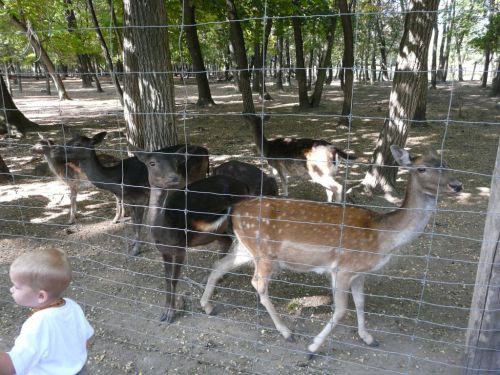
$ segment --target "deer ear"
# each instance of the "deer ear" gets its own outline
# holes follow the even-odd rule
[[[139,150],[132,152],[135,157],[140,161],[145,164],[147,160],[147,153],[143,151]]]
[[[441,157],[435,149],[430,149],[429,152],[430,156],[437,159],[440,159]]]
[[[101,143],[104,139],[106,137],[107,133],[108,132],[104,131],[97,134],[92,137],[92,144],[97,144]]]
[[[412,164],[409,152],[402,148],[396,145],[392,145],[390,146],[391,152],[395,160],[400,166],[407,167],[411,166]]]

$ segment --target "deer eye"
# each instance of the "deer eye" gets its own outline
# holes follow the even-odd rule
[[[426,168],[420,167],[421,168],[417,168],[417,171],[420,173],[424,173],[426,170]]]
[[[149,166],[153,167],[157,164],[153,161],[150,161],[149,164]]]

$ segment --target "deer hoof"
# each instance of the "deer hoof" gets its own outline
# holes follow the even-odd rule
[[[289,337],[285,339],[287,342],[295,342],[295,339],[293,335],[290,335]]]
[[[211,304],[206,304],[208,305],[204,306],[205,313],[208,315],[213,316],[217,315],[217,312],[215,306]]]
[[[315,358],[317,355],[317,354],[313,352],[309,352],[307,356],[307,360],[309,361],[315,359]]]
[[[165,322],[169,324],[173,322],[175,314],[174,310],[173,309],[169,309],[165,312],[164,312],[160,318],[160,321]]]
[[[380,344],[377,340],[373,339],[373,340],[370,344],[366,344],[370,347],[378,347]]]
[[[137,256],[139,255],[141,251],[140,252],[140,247],[138,245],[134,245],[131,251],[131,255],[133,256]]]

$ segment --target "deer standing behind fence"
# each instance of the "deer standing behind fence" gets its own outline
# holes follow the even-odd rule
[[[138,255],[140,251],[140,231],[145,209],[148,203],[150,192],[148,178],[148,169],[136,156],[120,160],[117,165],[109,167],[102,165],[97,156],[94,146],[98,144],[106,137],[106,132],[100,132],[91,138],[78,134],[74,135],[64,146],[59,146],[52,151],[53,156],[56,160],[70,162],[77,161],[89,180],[97,187],[112,193],[130,207],[131,219],[133,224],[134,236],[132,255]],[[203,176],[192,176],[183,164],[177,166],[180,174],[184,173],[184,178],[193,181],[206,175],[208,168],[208,152],[204,147],[201,151],[206,162],[206,167],[203,172]],[[185,145],[176,145],[164,148],[155,152],[169,154],[176,151]]]
[[[181,174],[178,165],[186,165],[189,170],[206,174],[209,159],[199,158],[196,151],[197,146],[189,146],[187,150],[179,150],[172,154],[138,152],[134,154],[148,167],[149,179],[151,189],[148,212],[145,222],[149,229],[152,239],[162,256],[165,270],[166,296],[165,310],[162,314],[160,320],[168,322],[172,322],[175,316],[175,295],[177,283],[186,254],[186,248],[204,245],[217,240],[225,253],[233,241],[227,232],[227,225],[217,226],[209,233],[194,228],[210,224],[224,216],[230,206],[239,201],[248,197],[249,189],[245,183],[223,175],[213,176],[199,180],[187,186],[187,191],[181,190],[186,188],[185,174]]]
[[[328,202],[332,202],[334,195],[337,202],[341,202],[343,190],[343,186],[333,178],[337,172],[340,159],[351,160],[357,159],[354,155],[346,153],[339,148],[324,140],[317,140],[305,138],[277,138],[269,141],[265,136],[262,129],[263,125],[263,121],[260,117],[253,115],[246,115],[244,117],[251,127],[256,146],[260,154],[264,156],[269,164],[280,177],[284,195],[288,197],[288,176],[296,176],[304,178],[310,178],[312,181],[321,185],[325,188]]]
[[[377,342],[365,328],[363,287],[366,273],[377,271],[388,262],[392,253],[421,234],[436,208],[437,194],[441,192],[457,193],[462,190],[461,182],[453,178],[437,153],[433,151],[425,156],[413,159],[407,151],[396,146],[391,146],[392,154],[399,165],[410,170],[404,202],[399,209],[383,214],[364,208],[321,203],[264,198],[245,201],[234,205],[231,215],[232,225],[238,242],[229,254],[214,265],[201,300],[201,305],[208,314],[212,313],[214,307],[210,301],[216,284],[224,274],[239,266],[253,261],[255,268],[252,284],[259,294],[260,300],[270,315],[277,329],[285,339],[290,339],[292,334],[279,317],[268,295],[268,284],[275,270],[286,268],[301,272],[316,271],[330,274],[335,308],[333,316],[308,347],[311,358],[325,340],[327,336],[343,317],[347,309],[348,291],[351,289],[356,308],[359,336],[367,345],[376,346]]]
[[[42,134],[38,133],[40,139],[31,148],[32,153],[43,156],[48,165],[51,172],[68,186],[70,193],[70,208],[68,224],[75,223],[77,212],[77,198],[78,194],[81,190],[86,189],[92,185],[88,180],[85,174],[81,169],[78,161],[72,162],[68,162],[57,160],[51,155],[51,151],[55,147],[55,143],[53,139],[44,137]],[[110,155],[103,154],[98,156],[100,162],[106,166],[111,166],[117,164],[120,160]],[[116,223],[124,216],[123,205],[120,198],[116,197],[116,213],[113,222]]]
[[[272,177],[268,176],[266,173],[256,166],[251,164],[242,162],[235,160],[231,160],[222,164],[213,169],[213,175],[224,175],[244,182],[249,188],[251,195],[260,196],[258,195],[277,196],[278,194],[278,186],[276,180]]]

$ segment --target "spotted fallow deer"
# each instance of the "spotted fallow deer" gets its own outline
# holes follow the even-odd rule
[[[288,197],[288,176],[295,176],[305,178],[310,178],[312,182],[318,183],[325,188],[328,202],[332,202],[335,195],[335,202],[340,202],[342,198],[343,187],[341,183],[337,182],[335,178],[341,158],[347,160],[353,160],[357,158],[354,155],[346,153],[339,148],[324,140],[318,140],[306,138],[278,138],[270,140],[266,138],[262,129],[263,125],[263,121],[260,117],[253,115],[246,115],[244,117],[251,127],[257,149],[261,155],[265,157],[268,163],[279,176],[282,184],[283,194]]]
[[[216,284],[223,275],[236,267],[253,261],[255,268],[252,284],[259,294],[261,303],[265,306],[279,332],[287,339],[291,338],[291,332],[280,319],[268,295],[268,285],[273,272],[281,268],[286,268],[301,272],[315,271],[328,273],[331,277],[335,308],[333,316],[308,347],[310,358],[314,355],[332,330],[346,313],[349,289],[351,289],[357,313],[359,337],[368,345],[377,347],[378,343],[365,328],[363,287],[366,273],[377,271],[387,263],[394,251],[413,240],[423,231],[436,207],[437,195],[441,192],[459,193],[462,189],[462,183],[450,175],[447,167],[434,150],[425,156],[412,159],[407,151],[396,146],[391,146],[392,154],[399,165],[409,169],[409,176],[404,203],[399,209],[383,214],[364,208],[323,203],[263,198],[240,202],[234,206],[230,216],[237,241],[228,255],[215,264],[200,303],[208,315],[214,311],[210,301]]]

